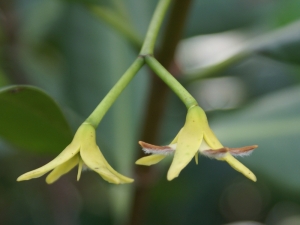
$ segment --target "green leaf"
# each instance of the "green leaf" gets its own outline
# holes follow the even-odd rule
[[[273,32],[272,36],[266,38],[266,43],[258,48],[258,52],[263,55],[277,60],[296,64],[300,64],[300,53],[298,50],[300,46],[300,34],[299,30],[300,26],[300,19],[286,26],[277,30],[277,31]]]
[[[299,19],[300,18],[299,9],[300,4],[299,0],[285,0],[283,1],[278,1],[273,5],[276,7],[273,7],[274,10],[271,17],[270,18],[270,23],[273,24],[275,25],[273,26],[282,26],[290,23]]]
[[[226,0],[227,1],[217,0],[203,0],[199,1],[193,1],[193,5],[192,5],[187,23],[185,37],[190,37],[196,35],[222,32],[239,28],[251,25],[258,21],[261,22],[261,18],[263,18],[269,15],[267,4],[263,1],[258,1],[254,5],[252,1]]]
[[[22,85],[23,86],[12,86],[0,89],[0,119],[1,123],[0,128],[0,136],[18,148],[38,153],[57,153],[63,150],[69,143],[72,137],[72,133],[67,122],[58,105],[51,97],[41,90],[35,87]]]

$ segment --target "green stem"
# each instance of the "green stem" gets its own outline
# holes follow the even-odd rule
[[[140,52],[140,55],[144,55],[153,54],[155,43],[163,20],[165,16],[167,10],[170,4],[171,0],[159,0],[158,4],[156,8],[150,23],[148,30],[146,34],[145,40],[143,44],[142,48]]]
[[[183,102],[186,105],[187,109],[191,108],[191,107],[199,104],[197,102],[188,91],[171,75],[155,58],[151,56],[145,56],[145,61],[154,72],[170,87],[173,91]]]
[[[129,23],[128,25],[128,23],[126,19],[125,19],[117,13],[110,9],[103,7],[93,5],[93,6],[90,5],[86,7],[95,15],[104,21],[111,26],[125,37],[134,47],[139,48],[141,47],[143,42],[139,36]]]
[[[106,113],[121,93],[129,83],[144,64],[145,62],[143,58],[139,56],[127,70],[119,80],[104,98],[96,108],[86,120],[85,122],[89,123],[96,128]]]

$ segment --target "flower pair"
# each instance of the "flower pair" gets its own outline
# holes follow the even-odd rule
[[[232,156],[242,156],[250,154],[257,147],[256,145],[239,148],[228,148],[223,146],[218,140],[210,128],[204,111],[198,106],[193,106],[188,110],[186,122],[173,141],[168,146],[156,146],[143,142],[139,142],[143,149],[147,153],[153,154],[137,160],[136,164],[149,166],[157,163],[163,159],[169,154],[174,154],[173,160],[167,175],[167,179],[171,180],[177,177],[183,168],[195,157],[197,164],[199,153],[208,157],[227,162],[235,169],[243,174],[251,180],[256,181],[255,175],[246,167]],[[115,171],[108,163],[105,159],[96,143],[96,137],[95,128],[91,125],[87,123],[83,123],[77,131],[71,143],[54,159],[45,165],[35,170],[25,173],[16,180],[21,181],[39,177],[52,170],[52,172],[47,176],[46,181],[49,185],[78,165],[78,171],[77,180],[80,179],[81,172],[84,166],[89,168],[97,173],[105,180],[115,184],[130,183],[134,180],[124,176]]]
[[[152,153],[152,155],[144,157],[136,161],[136,164],[149,166],[159,162],[169,154],[175,154],[167,175],[167,179],[171,180],[177,177],[183,168],[195,157],[197,164],[198,162],[198,153],[219,160],[225,161],[231,165],[236,170],[240,172],[250,179],[256,182],[256,177],[250,170],[232,156],[244,156],[250,154],[258,145],[249,146],[238,148],[229,148],[222,145],[216,137],[210,128],[204,111],[198,106],[193,106],[188,111],[185,124],[171,143],[166,146],[156,146],[143,142],[139,142],[146,154],[147,153]]]

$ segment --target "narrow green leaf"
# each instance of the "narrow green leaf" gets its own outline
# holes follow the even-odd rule
[[[300,45],[300,34],[299,30],[300,26],[300,20],[298,20],[292,23],[291,23],[286,26],[275,31],[272,36],[266,38],[270,39],[266,39],[266,43],[259,48],[258,47],[258,52],[263,55],[280,61],[296,64],[300,65],[300,54],[298,50]]]

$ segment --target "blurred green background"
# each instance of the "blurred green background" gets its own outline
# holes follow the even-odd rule
[[[191,162],[174,181],[167,182],[166,175],[170,160],[153,167],[155,181],[148,184],[149,190],[144,197],[143,224],[200,224],[209,225],[228,224],[253,225],[257,224],[278,225],[296,225],[300,224],[300,55],[300,0],[194,0],[191,4],[182,39],[177,48],[175,60],[180,72],[178,79],[184,82],[198,75],[197,79],[184,83],[186,88],[194,95],[206,111],[212,128],[224,146],[235,147],[257,144],[259,148],[250,156],[240,160],[257,175],[258,181],[254,183],[248,180],[225,163],[201,157],[198,166]],[[106,183],[96,173],[84,172],[80,182],[76,182],[76,171],[71,172],[52,185],[47,185],[43,178],[17,183],[16,179],[19,175],[43,165],[57,155],[71,140],[75,130],[92,111],[137,56],[136,47],[102,19],[92,14],[85,6],[86,1],[74,0],[65,1],[53,0],[5,0],[0,2],[0,225],[91,225],[130,224],[131,209],[139,183],[116,186]],[[137,143],[143,126],[148,101],[150,74],[148,68],[143,68],[109,111],[97,130],[98,144],[109,163],[121,173],[135,178],[135,160],[140,150]],[[139,37],[143,37],[146,31],[157,1],[135,0],[95,0],[87,2],[121,14]],[[184,105],[170,91],[167,101],[156,144],[167,144],[175,135],[184,123],[186,112]],[[228,66],[201,78],[201,74],[209,68],[218,68],[221,63],[241,52],[247,54]],[[164,25],[159,37],[164,34]]]

